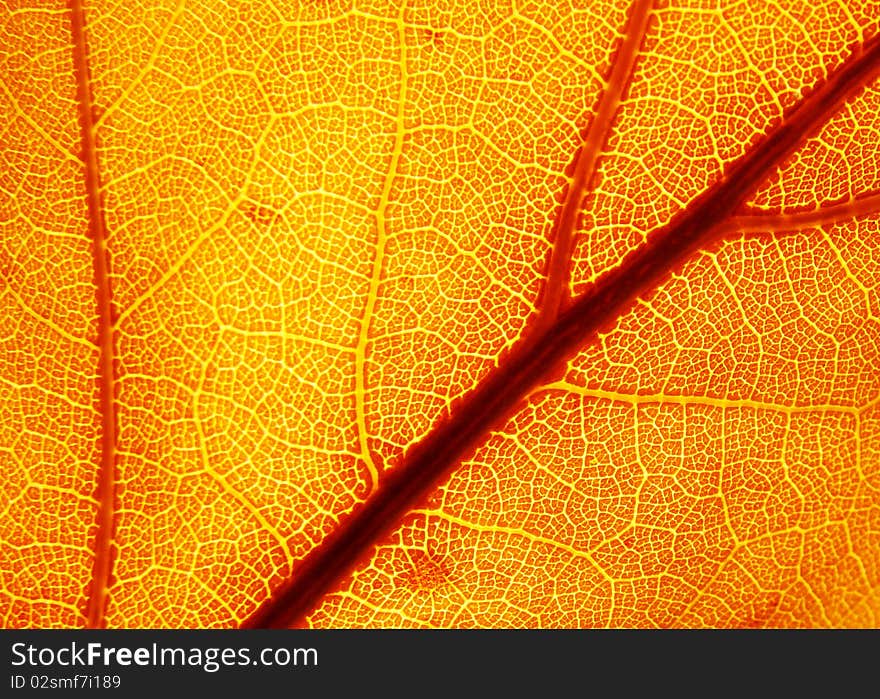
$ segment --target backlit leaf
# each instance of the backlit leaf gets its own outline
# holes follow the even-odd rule
[[[5,168],[0,175],[0,541],[0,618],[5,626],[220,626],[298,624],[321,626],[874,626],[880,623],[880,74],[879,5],[870,2],[702,3],[332,2],[9,0],[0,11],[0,90]]]

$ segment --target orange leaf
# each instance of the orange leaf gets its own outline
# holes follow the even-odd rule
[[[119,4],[72,0],[69,7],[19,0],[0,13],[6,170],[0,177],[0,319],[0,452],[6,505],[0,520],[0,616],[8,626],[416,625],[421,626],[875,626],[880,620],[880,247],[880,158],[878,5],[724,4],[713,10],[636,0],[630,7],[412,3],[144,3],[136,14]]]

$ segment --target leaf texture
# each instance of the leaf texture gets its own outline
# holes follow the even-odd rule
[[[880,7],[870,3],[615,4],[242,2],[18,2],[0,10],[4,172],[0,177],[0,452],[4,498],[0,527],[0,617],[7,626],[225,626],[291,623],[323,626],[876,626],[880,621],[880,180],[879,61],[860,60],[875,35]],[[769,138],[800,122],[806,129],[753,176]],[[416,488],[418,466],[457,439],[462,450]],[[586,303],[611,281],[629,301],[604,316]],[[656,282],[630,263],[666,241]],[[675,259],[686,223],[707,233]],[[835,99],[815,98],[837,75],[851,81]],[[492,396],[505,393],[496,421],[480,423]],[[285,598],[302,581],[314,581],[311,597]],[[530,381],[509,380],[520,357]],[[560,355],[544,368],[538,350]],[[718,192],[737,190],[723,210]]]

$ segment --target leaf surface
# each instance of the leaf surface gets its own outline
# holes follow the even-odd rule
[[[880,306],[878,60],[867,59],[880,8],[869,3],[724,4],[707,8],[648,2],[579,8],[535,4],[144,3],[135,14],[125,3],[21,3],[2,10],[6,172],[0,177],[2,457],[4,461],[0,609],[6,625],[215,626],[305,623],[313,625],[520,626],[876,625],[880,616]],[[313,590],[292,601],[284,596],[304,580]],[[632,261],[654,259],[655,277]]]

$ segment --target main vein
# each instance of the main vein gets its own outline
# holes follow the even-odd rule
[[[88,627],[97,628],[104,626],[109,584],[112,574],[115,516],[116,456],[117,427],[115,403],[114,312],[110,279],[110,266],[106,227],[101,199],[101,185],[96,143],[95,124],[88,55],[83,0],[70,0],[74,71],[77,85],[77,96],[81,134],[81,153],[84,169],[95,286],[98,323],[96,344],[98,349],[98,401],[101,418],[101,457],[97,480],[96,498],[98,503],[91,589],[86,611]]]
[[[376,492],[298,565],[291,576],[242,626],[247,627],[284,627],[300,624],[328,592],[334,589],[370,551],[371,546],[397,526],[401,517],[424,501],[428,494],[464,459],[472,454],[491,430],[500,429],[535,387],[559,377],[565,368],[566,361],[632,308],[637,298],[653,290],[688,260],[693,253],[730,233],[727,223],[770,174],[855,93],[880,71],[880,34],[862,44],[785,115],[713,184],[667,224],[653,231],[642,245],[630,252],[616,267],[600,277],[550,324],[544,327],[536,323],[481,384],[455,404],[448,418],[439,418],[427,436],[407,452],[402,462],[385,476]]]

